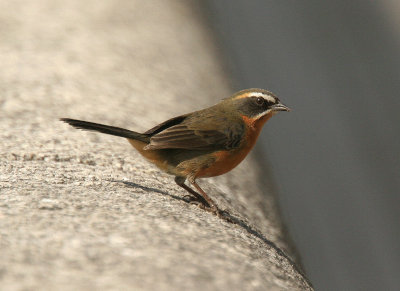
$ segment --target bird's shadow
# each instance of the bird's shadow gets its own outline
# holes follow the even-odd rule
[[[287,259],[288,261],[297,272],[302,275],[305,281],[312,286],[311,282],[308,279],[303,272],[303,270],[280,248],[273,242],[265,237],[261,232],[257,230],[252,227],[242,219],[229,213],[227,210],[218,210],[217,212],[213,211],[200,207],[202,209],[208,211],[225,221],[230,223],[235,224],[244,229],[245,231],[261,240],[266,244],[272,248],[281,256]],[[156,188],[144,186],[133,182],[118,180],[109,180],[112,182],[121,183],[128,187],[141,189],[147,192],[153,192],[168,196],[174,199],[190,204],[192,200],[177,196],[161,190]]]
[[[171,197],[171,198],[188,203],[188,201],[184,198],[169,193],[156,188],[144,186],[133,182],[118,180],[110,180],[110,182],[122,183],[123,184],[128,187],[133,188],[138,188],[147,192],[156,192],[156,193]]]

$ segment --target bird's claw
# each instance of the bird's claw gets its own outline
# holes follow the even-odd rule
[[[196,197],[192,195],[186,195],[182,198],[188,203],[193,204],[198,206],[203,209],[209,208],[210,207],[206,201],[197,197]]]
[[[213,214],[220,218],[222,218],[226,220],[231,220],[227,217],[226,213],[228,213],[224,210],[219,209],[215,204],[209,205],[205,200],[195,196],[187,194],[182,198],[188,203],[196,205],[200,208]]]

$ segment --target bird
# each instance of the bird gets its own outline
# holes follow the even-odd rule
[[[169,119],[142,133],[118,127],[69,118],[61,118],[60,120],[78,129],[93,131],[125,138],[143,157],[163,171],[175,177],[175,183],[190,193],[193,202],[198,202],[205,208],[211,211],[218,211],[217,205],[213,200],[197,183],[197,179],[217,176],[227,173],[238,165],[248,154],[254,146],[263,126],[272,116],[281,111],[290,111],[289,107],[281,103],[278,97],[269,91],[262,89],[253,88],[240,91],[210,107],[182,115]],[[186,180],[195,190],[186,184]]]

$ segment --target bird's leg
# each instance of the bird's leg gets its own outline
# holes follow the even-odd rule
[[[175,179],[176,184],[178,185],[184,189],[191,194],[193,198],[194,198],[201,203],[206,207],[210,207],[210,205],[203,196],[198,193],[192,189],[184,183],[186,179],[185,177],[176,176]]]
[[[188,177],[188,181],[200,192],[196,194],[201,194],[201,195],[207,202],[210,208],[213,212],[218,213],[218,209],[216,205],[212,199],[204,192],[196,182],[194,177]]]

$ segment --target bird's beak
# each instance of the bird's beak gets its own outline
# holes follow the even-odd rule
[[[291,109],[285,105],[281,103],[277,103],[277,104],[271,106],[272,111],[291,111]]]

